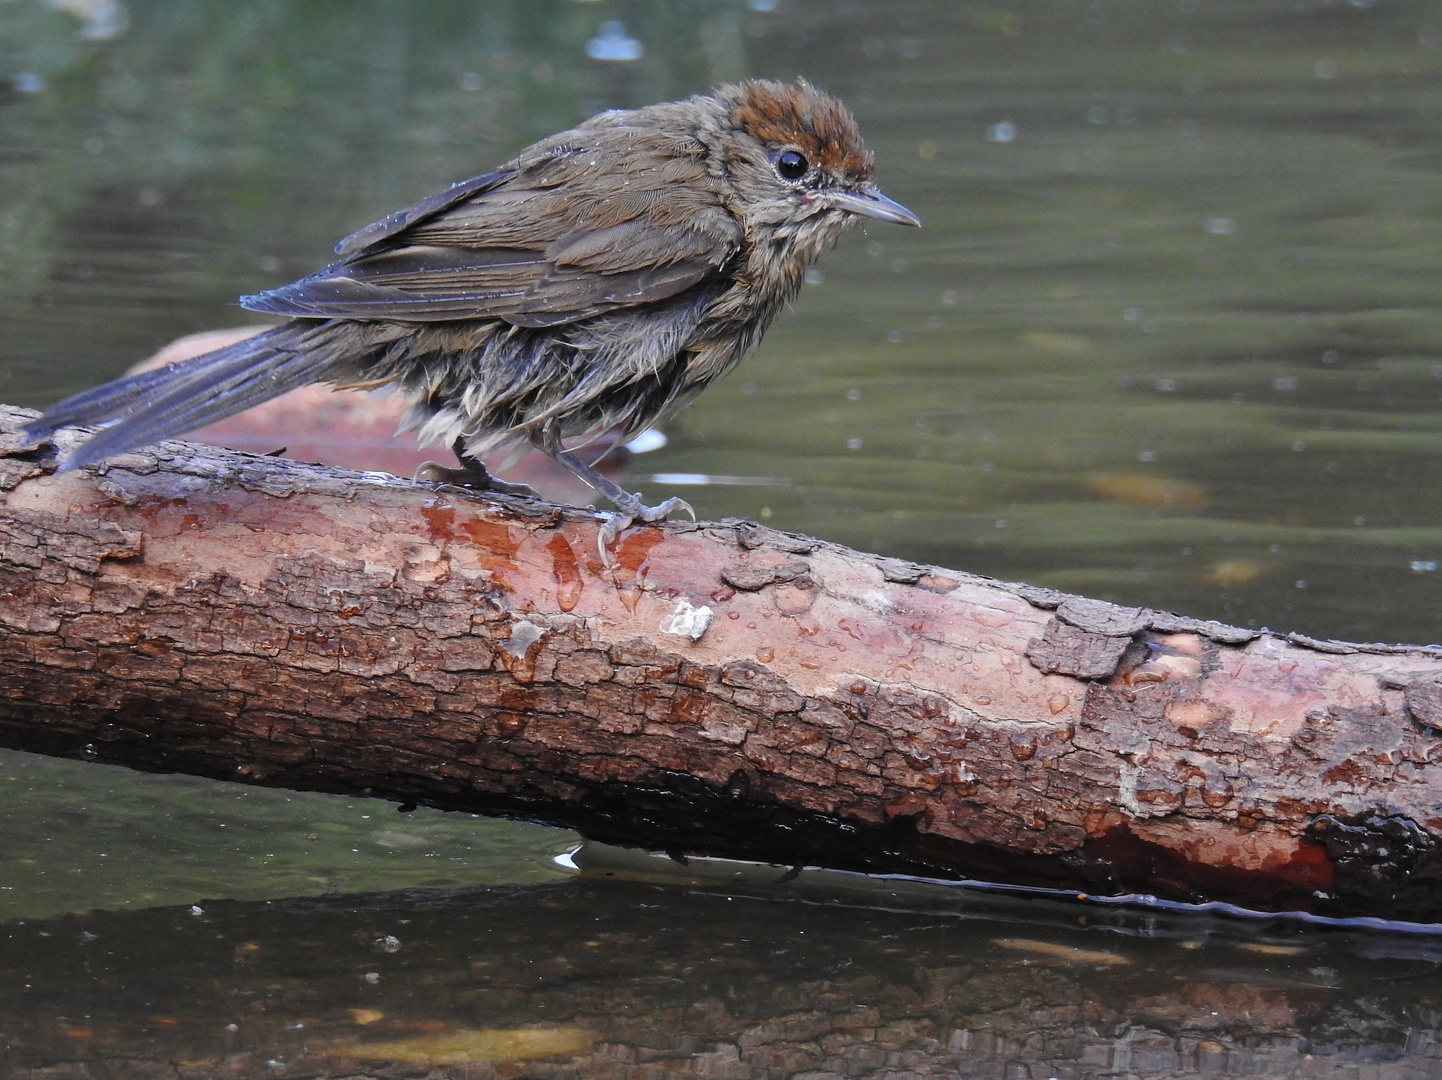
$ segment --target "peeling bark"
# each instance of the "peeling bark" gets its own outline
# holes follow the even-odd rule
[[[598,560],[596,514],[538,502],[433,490],[398,479],[177,443],[113,459],[105,469],[54,474],[54,447],[24,448],[14,430],[30,413],[0,408],[0,743],[11,748],[268,785],[356,794],[560,824],[607,842],[686,852],[1194,901],[1223,900],[1259,909],[1442,920],[1442,834],[1441,652],[1435,648],[1353,645],[1260,633],[862,554],[742,521],[632,528],[615,544],[613,569]]]

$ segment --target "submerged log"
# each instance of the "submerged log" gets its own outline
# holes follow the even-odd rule
[[[1337,915],[1442,921],[1442,690],[1442,653],[1433,648],[1347,645],[1245,630],[861,553],[742,521],[631,528],[602,564],[594,512],[531,501],[436,490],[399,479],[177,443],[112,459],[105,468],[54,474],[55,446],[26,447],[15,433],[29,412],[0,410],[0,746],[267,785],[376,797],[563,825],[599,841],[671,851],[948,878]]]

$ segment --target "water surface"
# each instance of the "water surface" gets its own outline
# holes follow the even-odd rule
[[[825,260],[753,360],[666,425],[667,447],[635,458],[625,483],[680,492],[706,517],[741,515],[875,551],[1248,625],[1360,640],[1437,641],[1442,597],[1442,344],[1436,252],[1442,248],[1442,18],[1428,2],[1029,0],[427,3],[0,3],[0,399],[35,407],[114,374],[179,334],[248,321],[232,300],[321,266],[339,236],[598,110],[687,95],[740,75],[807,76],[851,104],[873,149],[882,189],[920,214],[925,228],[859,227]],[[1096,930],[1093,915],[1026,906],[968,919],[788,900],[568,878],[550,861],[567,834],[323,797],[257,791],[7,754],[0,758],[0,967],[6,974],[0,1029],[13,1064],[230,1059],[275,1075],[357,1071],[336,1046],[535,1026],[600,1032],[547,1059],[557,1076],[607,1046],[616,1071],[658,1062],[654,1075],[783,1076],[850,1062],[852,1076],[944,1067],[966,1075],[1205,1074],[1332,1075],[1383,1058],[1398,1076],[1435,1075],[1436,957],[1423,946],[1309,930],[1238,930],[1182,920],[1156,940],[1144,920]],[[526,1047],[470,1036],[475,1060]],[[677,486],[679,473],[762,482]]]

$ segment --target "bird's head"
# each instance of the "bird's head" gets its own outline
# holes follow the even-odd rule
[[[912,212],[880,193],[872,181],[872,154],[864,145],[851,113],[836,99],[799,79],[791,85],[768,80],[750,80],[717,89],[716,96],[723,104],[736,138],[728,143],[726,169],[738,195],[739,210],[749,229],[770,233],[777,240],[795,245],[806,260],[833,244],[842,227],[861,217],[914,226],[921,224]]]

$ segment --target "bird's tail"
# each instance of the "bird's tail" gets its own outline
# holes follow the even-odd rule
[[[106,425],[101,431],[68,453],[59,468],[66,470],[163,440],[233,415],[298,387],[351,371],[356,357],[344,324],[296,320],[262,332],[231,345],[151,371],[125,377],[63,399],[26,426],[26,435],[37,440],[67,425]]]

